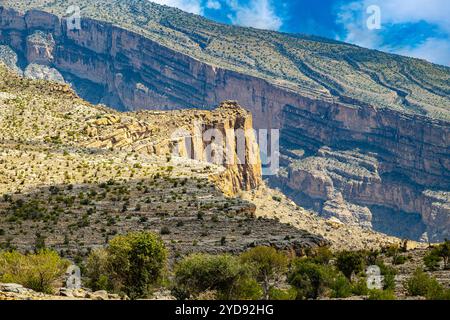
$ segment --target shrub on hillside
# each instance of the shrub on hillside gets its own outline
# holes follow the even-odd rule
[[[345,278],[343,274],[330,265],[317,264],[309,259],[303,259],[305,258],[294,261],[292,268],[288,275],[288,283],[297,290],[297,299],[316,299],[322,296],[326,296],[338,298],[347,297],[351,295],[351,286],[349,280]]]
[[[178,299],[197,299],[204,293],[208,291],[215,291],[217,299],[259,299],[262,295],[262,291],[257,282],[250,277],[250,269],[245,265],[241,264],[238,258],[230,255],[220,255],[194,254],[186,257],[175,266],[174,274],[175,274],[173,293]]]
[[[61,279],[69,265],[68,261],[60,257],[56,251],[45,249],[33,254],[25,255],[15,251],[9,252],[4,252],[0,253],[0,282],[18,283],[26,287],[39,292],[52,293],[56,282]]]
[[[336,263],[337,268],[347,277],[347,279],[351,280],[352,275],[361,273],[365,268],[366,262],[366,257],[364,253],[359,251],[343,251],[337,254]]]
[[[440,261],[441,263],[442,259],[439,254],[438,250],[437,250],[434,248],[428,253],[424,256],[423,260],[425,265],[430,271],[434,271],[438,270],[440,266]]]
[[[263,289],[264,295],[264,299],[267,300],[270,298],[270,289],[279,282],[282,276],[286,273],[289,261],[285,254],[278,252],[275,248],[261,246],[252,249],[242,254],[240,258],[242,263],[250,266],[253,275]]]
[[[145,232],[136,232],[126,235],[117,236],[110,241],[108,247],[103,251],[94,251],[88,259],[86,270],[89,280],[90,285],[94,288],[111,289],[116,292],[127,294],[132,299],[147,297],[152,286],[158,283],[161,279],[167,263],[167,251],[164,244],[159,236],[153,233]]]
[[[426,299],[434,300],[449,299],[450,297],[449,290],[445,290],[441,284],[433,277],[430,276],[421,269],[417,269],[414,273],[405,283],[405,287],[409,296],[422,296],[428,298]]]
[[[374,289],[369,291],[368,299],[371,300],[396,300],[396,296],[393,290],[380,290]]]

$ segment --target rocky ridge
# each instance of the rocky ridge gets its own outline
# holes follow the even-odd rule
[[[169,122],[176,120],[189,126],[192,116],[183,117],[181,112],[173,118],[159,114],[122,114],[102,106],[93,106],[79,98],[67,85],[21,78],[1,67],[0,72],[0,168],[0,227],[0,242],[3,249],[17,248],[22,251],[32,250],[38,238],[45,241],[46,245],[69,257],[84,256],[90,249],[105,245],[113,235],[139,230],[148,230],[160,233],[174,257],[191,252],[240,252],[256,245],[262,238],[274,247],[300,252],[310,247],[328,245],[328,240],[272,219],[255,217],[256,205],[235,196],[227,196],[224,192],[236,193],[251,187],[256,189],[262,181],[259,172],[237,167],[226,168],[221,165],[170,154],[171,139]],[[200,119],[209,118],[209,125],[236,127],[251,125],[251,116],[245,111],[229,101],[215,112],[197,111]],[[150,145],[152,141],[158,148],[135,149],[137,145]],[[233,174],[241,174],[249,179],[233,178]],[[246,185],[234,185],[234,181],[247,181]]]

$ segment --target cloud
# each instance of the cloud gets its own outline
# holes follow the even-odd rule
[[[407,47],[402,49],[396,50],[398,54],[424,59],[438,64],[450,66],[450,41],[448,40],[433,38],[429,38],[417,47]]]
[[[206,7],[209,9],[218,10],[222,8],[222,7],[221,3],[217,0],[208,0],[206,4]]]
[[[282,18],[277,15],[271,0],[250,0],[245,4],[238,0],[227,0],[227,3],[232,12],[228,16],[232,23],[242,26],[273,30],[279,30],[283,23]]]
[[[450,66],[450,7],[447,0],[392,0],[388,1],[380,0],[358,0],[350,3],[342,4],[338,7],[337,23],[345,29],[345,36],[337,37],[338,39],[372,49],[376,49],[424,59],[433,62]],[[369,30],[366,23],[368,16],[366,9],[372,5],[379,6],[381,15],[381,30]],[[409,26],[408,32],[400,33]],[[411,27],[416,27],[416,32],[412,31]],[[423,25],[428,26],[423,29]]]
[[[196,14],[202,14],[203,12],[203,8],[201,2],[201,0],[151,0],[151,2],[178,8],[184,11]]]
[[[227,17],[231,23],[242,26],[273,30],[279,30],[283,23],[282,18],[276,14],[274,6],[272,2],[276,0],[148,0],[150,1],[159,4],[175,7],[187,12],[202,15],[204,14],[205,9],[214,10],[223,10],[227,13]]]

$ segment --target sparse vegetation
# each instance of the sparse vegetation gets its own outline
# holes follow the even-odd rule
[[[36,253],[30,254],[22,254],[16,251],[6,252],[0,252],[0,282],[7,283],[17,283],[34,290],[40,292],[52,294],[57,286],[57,281],[62,282],[62,277],[69,265],[68,261],[61,258],[55,251],[47,250],[41,250]]]
[[[88,259],[88,263],[86,269],[91,285],[95,288],[109,288],[116,292],[126,293],[130,298],[138,298],[148,296],[151,289],[163,276],[167,261],[167,251],[162,241],[157,235],[146,232],[138,232],[122,236],[118,236],[112,239],[106,249],[98,251],[94,251]]]

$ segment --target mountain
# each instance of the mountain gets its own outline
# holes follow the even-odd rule
[[[21,2],[4,0],[0,12],[0,43],[4,45],[2,52],[9,52],[3,60],[30,77],[70,82],[79,95],[93,103],[103,103],[121,110],[195,108],[212,109],[225,100],[236,100],[251,111],[256,129],[281,129],[281,169],[279,175],[270,178],[270,183],[280,188],[300,205],[346,224],[365,227],[402,237],[426,241],[438,241],[450,236],[450,125],[450,68],[415,59],[384,53],[321,38],[222,25],[192,14],[146,1],[130,0],[31,1]],[[70,4],[80,5],[82,15],[81,30],[67,30],[66,20],[61,18]]]

